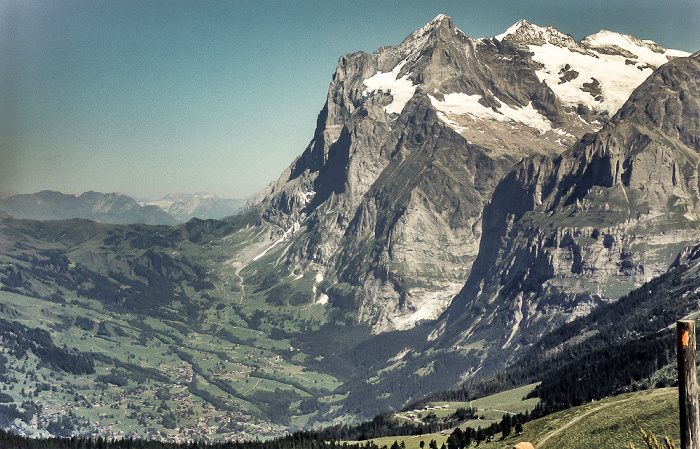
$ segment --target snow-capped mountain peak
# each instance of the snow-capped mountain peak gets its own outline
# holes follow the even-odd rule
[[[552,26],[542,27],[531,23],[524,19],[522,19],[509,28],[503,33],[494,37],[499,41],[507,41],[513,44],[517,47],[521,47],[527,45],[539,45],[550,44],[565,47],[576,47],[576,42],[572,36],[562,33]]]
[[[562,46],[550,41],[543,43],[535,41],[527,43],[527,49],[533,54],[532,59],[543,66],[536,71],[537,75],[557,96],[563,105],[573,107],[584,106],[591,110],[605,113],[612,116],[626,100],[635,88],[641,84],[657,67],[667,62],[674,57],[689,56],[686,52],[666,49],[650,41],[646,42],[634,37],[603,30],[571,45]]]
[[[411,35],[415,37],[431,33],[433,33],[437,30],[442,29],[449,31],[455,29],[454,25],[453,20],[449,17],[443,14],[439,14],[432,20]]]
[[[249,203],[270,226],[269,250],[255,262],[276,264],[280,262],[330,274],[353,290],[358,301],[354,309],[359,320],[371,323],[376,331],[410,327],[428,311],[432,317],[446,304],[440,299],[454,292],[467,274],[478,250],[480,214],[496,183],[516,161],[528,156],[558,156],[588,133],[599,130],[652,70],[655,59],[667,57],[651,43],[600,32],[584,44],[552,27],[540,27],[523,19],[495,38],[473,40],[456,28],[449,17],[440,15],[393,47],[382,47],[371,54],[359,52],[341,56],[314,136],[307,148],[280,177]],[[616,45],[640,58],[632,59],[608,50]],[[326,290],[329,306],[340,301],[333,289]],[[422,280],[412,285],[402,284],[408,278]]]
[[[675,50],[667,50],[656,43],[649,40],[645,41],[632,36],[606,30],[601,30],[599,32],[586,37],[581,41],[581,45],[600,54],[615,54],[633,59],[642,59],[650,63],[661,65],[669,61],[669,57],[681,57],[688,56],[688,53]]]

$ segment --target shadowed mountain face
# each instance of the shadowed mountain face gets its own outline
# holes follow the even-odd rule
[[[313,138],[305,152],[253,202],[268,225],[274,226],[271,242],[283,236],[289,244],[281,260],[278,255],[269,262],[319,273],[328,286],[340,284],[355,297],[351,305],[341,300],[332,288],[322,289],[330,303],[378,331],[411,328],[417,321],[437,318],[466,279],[479,249],[482,210],[498,181],[521,158],[536,155],[555,157],[587,132],[599,129],[639,83],[674,52],[617,33],[601,32],[579,43],[553,28],[541,28],[523,21],[494,39],[471,39],[453,25],[451,18],[439,16],[395,47],[384,47],[373,54],[357,53],[341,57]],[[607,67],[606,73],[620,71],[624,82],[616,75],[602,76],[598,68]]]
[[[598,304],[615,300],[639,284],[665,272],[680,250],[700,240],[698,167],[700,162],[698,131],[700,123],[700,54],[675,59],[660,68],[635,90],[616,115],[596,134],[587,135],[572,148],[558,157],[534,156],[521,161],[498,185],[489,204],[484,208],[483,231],[479,254],[468,281],[444,317],[446,344],[463,344],[490,336],[493,352],[511,358],[536,341],[545,332],[577,316],[588,314]]]

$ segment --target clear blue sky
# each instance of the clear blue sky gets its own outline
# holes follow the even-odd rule
[[[553,25],[578,40],[603,28],[653,40],[663,46],[693,52],[700,49],[700,0],[422,1],[296,1],[0,0],[0,190],[14,190],[26,193],[42,190],[119,192],[152,199],[171,192],[210,192],[226,197],[248,197],[273,180],[308,145],[340,55],[357,51],[373,52],[381,46],[395,45],[440,13],[453,17],[456,26],[472,37],[490,37],[500,33],[522,17],[540,26]]]

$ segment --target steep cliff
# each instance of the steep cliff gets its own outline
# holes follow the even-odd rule
[[[512,357],[557,325],[589,312],[599,303],[613,301],[636,286],[666,271],[679,250],[700,240],[698,187],[700,104],[700,53],[688,57],[675,59],[661,67],[637,88],[618,112],[598,133],[586,135],[575,146],[558,157],[534,156],[521,161],[497,186],[483,213],[483,232],[479,254],[468,281],[443,318],[446,343],[461,345],[489,336],[493,352]]]
[[[372,324],[376,331],[410,328],[420,320],[437,318],[466,280],[478,251],[481,232],[481,211],[498,181],[521,158],[534,155],[556,156],[587,132],[598,129],[621,103],[618,95],[627,95],[652,71],[650,62],[631,61],[608,50],[600,54],[590,43],[578,42],[552,28],[543,28],[521,21],[503,35],[488,39],[471,39],[453,25],[452,19],[441,15],[394,47],[383,47],[373,54],[355,53],[341,57],[312,141],[301,156],[251,203],[270,230],[270,246],[254,258],[271,266],[285,265],[291,272],[318,272],[317,298],[355,319]],[[615,77],[594,82],[591,73],[602,65],[634,74],[632,81],[617,87]],[[649,60],[669,59],[662,49]],[[551,83],[551,70],[558,73],[557,83]]]

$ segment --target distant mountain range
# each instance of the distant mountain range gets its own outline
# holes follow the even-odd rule
[[[106,223],[116,223],[120,224],[135,223],[158,225],[173,225],[185,222],[193,218],[208,219],[220,219],[236,214],[245,204],[246,200],[236,199],[223,199],[209,194],[171,194],[158,201],[138,201],[126,195],[114,193],[102,193],[91,191],[76,195],[47,190],[31,194],[6,193],[0,196],[0,211],[16,218],[42,220],[60,220],[76,218],[84,218]]]
[[[220,219],[231,216],[240,211],[245,205],[248,200],[242,199],[232,199],[220,198],[215,195],[203,193],[197,193],[193,194],[170,194],[157,201],[138,202],[142,207],[156,206],[165,211],[179,223],[183,223],[188,221],[193,218],[204,219]]]

